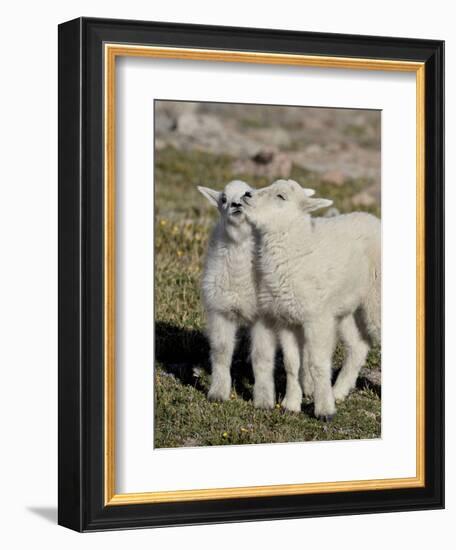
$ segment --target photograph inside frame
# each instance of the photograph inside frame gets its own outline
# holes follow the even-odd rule
[[[155,100],[154,192],[155,196],[155,366],[154,448],[165,448],[364,439],[381,438],[381,110]]]

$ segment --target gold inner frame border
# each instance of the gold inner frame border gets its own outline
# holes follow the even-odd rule
[[[154,503],[293,495],[425,487],[425,482],[425,358],[425,297],[424,292],[425,256],[425,66],[422,62],[269,53],[113,44],[105,43],[104,48],[104,217],[104,419],[104,489],[105,505],[150,504]],[[115,490],[115,326],[115,209],[116,205],[115,182],[116,59],[121,56],[213,61],[346,69],[406,72],[414,72],[416,76],[416,275],[416,429],[416,477],[274,485],[131,493],[117,494]]]

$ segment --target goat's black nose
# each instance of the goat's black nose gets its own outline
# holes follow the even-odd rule
[[[233,201],[232,203],[231,201],[231,206],[235,208],[238,208],[242,206],[241,203],[238,203]]]

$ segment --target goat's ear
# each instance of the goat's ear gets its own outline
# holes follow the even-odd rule
[[[314,195],[315,194],[315,190],[307,188],[303,188],[299,183],[294,180],[290,179],[288,179],[288,182],[292,184],[295,188],[299,189],[303,192],[305,196],[309,197]]]
[[[303,210],[307,212],[311,212],[319,209],[328,207],[332,205],[333,201],[328,199],[320,198],[314,199],[310,198],[306,198],[301,203]]]
[[[206,187],[201,186],[197,186],[197,187],[201,194],[207,198],[212,205],[218,206],[218,202],[220,194],[220,192],[214,190]]]

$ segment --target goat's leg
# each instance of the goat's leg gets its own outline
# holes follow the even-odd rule
[[[305,344],[301,348],[301,359],[300,380],[304,396],[308,398],[312,398],[314,393],[314,385],[310,370],[310,360],[308,348]]]
[[[314,386],[314,409],[315,417],[330,420],[336,411],[334,398],[331,383],[331,374],[332,358],[335,342],[335,319],[329,316],[307,322],[304,327],[305,343],[308,351],[310,364],[310,371]]]
[[[365,363],[369,347],[366,342],[362,339],[353,316],[349,315],[341,320],[338,327],[340,336],[346,347],[346,359],[339,373],[333,390],[335,400],[343,400],[355,386],[360,369]]]
[[[282,349],[287,380],[286,385],[286,395],[282,402],[282,407],[290,411],[298,412],[301,410],[302,396],[302,389],[299,381],[300,361],[300,342],[298,332],[287,329],[282,329],[279,333],[279,338]]]
[[[251,355],[253,371],[255,380],[254,385],[253,396],[254,406],[258,408],[268,409],[274,407],[275,403],[274,370],[274,363],[276,347],[276,336],[275,331],[262,320],[258,320],[253,326],[251,330]]]
[[[208,395],[208,399],[216,401],[225,401],[229,399],[231,388],[231,375],[230,371],[237,327],[236,323],[217,313],[211,313],[208,318],[207,332],[210,344],[210,353],[212,373],[211,383]]]

